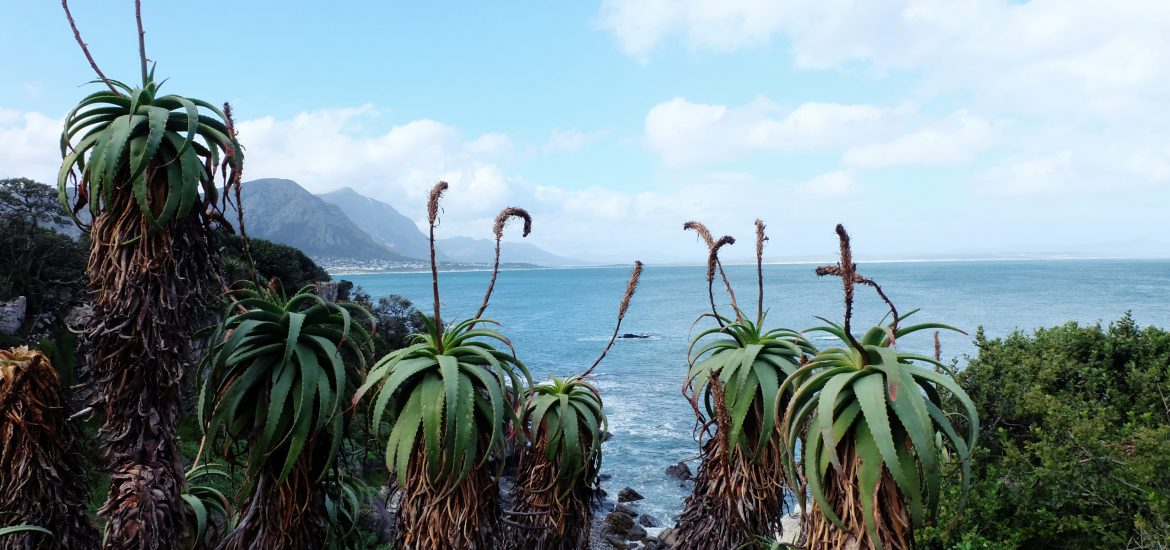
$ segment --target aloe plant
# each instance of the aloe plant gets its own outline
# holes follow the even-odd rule
[[[374,491],[360,478],[346,474],[342,474],[328,481],[325,491],[325,503],[327,514],[327,528],[325,549],[334,550],[352,550],[366,547],[362,538],[363,533],[359,528],[359,521],[362,516],[362,507],[367,501],[367,497]]]
[[[185,546],[192,549],[204,547],[214,547],[220,537],[230,518],[230,501],[213,483],[217,479],[223,482],[231,480],[231,475],[223,466],[216,464],[201,464],[188,469],[185,473],[188,484],[186,492],[181,495],[188,508],[188,524],[186,532],[188,542]]]
[[[504,520],[510,526],[504,538],[512,548],[588,548],[594,498],[599,487],[599,475],[603,457],[602,448],[608,424],[600,392],[589,375],[601,362],[613,346],[641,276],[644,264],[636,262],[621,302],[613,335],[600,355],[588,369],[567,377],[555,376],[530,388],[520,416],[520,426],[526,428],[530,444],[522,449],[511,501],[515,507]]]
[[[178,547],[185,526],[182,492],[185,485],[176,429],[189,338],[204,313],[207,299],[218,291],[213,227],[226,224],[218,206],[219,186],[238,190],[243,158],[227,106],[222,110],[202,100],[164,93],[152,67],[148,69],[139,4],[136,0],[142,84],[134,87],[105,77],[92,58],[64,1],[62,5],[78,42],[105,89],[85,96],[66,117],[60,143],[62,161],[57,181],[60,200],[79,225],[90,233],[90,255],[87,272],[94,313],[85,330],[98,400],[96,408],[105,418],[98,436],[112,481],[105,505],[98,511],[106,520],[107,548],[157,549]],[[90,224],[75,215],[88,208]]]
[[[841,243],[841,261],[838,265],[818,268],[818,275],[840,276],[845,283],[845,324],[829,323],[811,330],[835,335],[844,346],[825,349],[785,380],[781,389],[794,391],[781,428],[787,448],[785,467],[793,487],[804,501],[805,490],[796,483],[801,479],[813,501],[811,512],[806,516],[808,548],[914,548],[914,529],[933,517],[937,511],[942,463],[952,451],[961,468],[964,498],[970,473],[970,455],[979,431],[979,418],[972,402],[938,359],[897,349],[896,344],[905,337],[926,329],[959,330],[936,322],[901,326],[914,311],[901,316],[876,282],[856,274],[847,233],[841,225],[836,226]],[[851,322],[854,286],[860,284],[874,288],[890,307],[891,323],[868,329],[859,340],[852,333]],[[944,411],[943,391],[951,393],[963,407],[963,412]]]
[[[785,406],[792,392],[780,392],[781,381],[798,370],[801,359],[816,350],[799,332],[782,328],[765,328],[766,314],[763,304],[763,245],[767,239],[763,222],[756,220],[757,275],[760,289],[756,318],[752,320],[739,309],[731,285],[723,275],[735,317],[719,315],[712,290],[716,272],[723,272],[718,257],[719,248],[735,241],[728,236],[716,241],[702,224],[690,222],[683,228],[695,230],[708,245],[708,283],[712,312],[704,315],[719,325],[703,331],[694,339],[688,351],[689,367],[683,391],[694,409],[700,433],[702,462],[698,469],[694,491],[687,499],[677,527],[679,545],[690,548],[732,548],[754,542],[759,534],[778,534],[785,503],[784,496],[783,442],[776,431],[776,410]]]
[[[86,509],[89,497],[89,481],[85,464],[77,459],[84,454],[80,430],[69,421],[69,407],[56,371],[43,353],[23,347],[0,350],[0,496],[0,521],[39,525],[54,532],[54,537],[18,535],[0,540],[0,549],[44,549],[61,548],[96,549],[99,542],[98,531],[89,523]]]
[[[200,365],[199,376],[203,382],[198,413],[206,438],[213,445],[222,440],[222,450],[230,455],[243,451],[250,492],[247,504],[242,507],[241,519],[224,542],[222,548],[278,547],[283,548],[317,548],[324,542],[326,509],[323,481],[335,471],[331,468],[346,432],[346,407],[365,371],[366,359],[372,352],[367,313],[356,305],[328,303],[307,287],[287,299],[279,289],[259,289],[251,285],[230,292],[231,301],[211,340],[216,343]]]
[[[370,391],[371,431],[386,442],[386,467],[395,477],[403,494],[398,514],[398,546],[410,548],[492,548],[499,518],[498,487],[490,460],[500,459],[509,439],[520,434],[516,429],[518,401],[532,381],[527,367],[517,359],[508,338],[493,328],[498,322],[476,317],[444,326],[441,315],[437,265],[434,258],[434,230],[437,225],[440,199],[449,186],[441,181],[431,191],[428,205],[434,314],[423,318],[426,331],[415,336],[412,345],[386,355],[375,365],[353,399],[356,404]],[[524,218],[526,232],[532,219],[522,209],[507,209],[496,222],[497,242],[509,217]],[[480,311],[487,308],[495,278],[495,272]]]

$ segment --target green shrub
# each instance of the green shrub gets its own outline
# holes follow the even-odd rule
[[[922,541],[930,548],[1168,548],[1170,536],[1170,332],[1152,328],[1139,329],[1128,314],[1106,328],[1073,324],[1038,330],[1031,336],[1018,332],[1002,339],[988,340],[980,331],[976,338],[979,354],[958,378],[975,403],[986,425],[974,457],[973,483],[966,508],[957,519],[926,529]],[[959,488],[957,477],[951,477],[947,515],[954,519]]]

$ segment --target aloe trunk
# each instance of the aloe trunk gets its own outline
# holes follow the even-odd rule
[[[399,508],[396,547],[414,550],[448,548],[466,550],[482,549],[489,550],[497,547],[495,537],[500,512],[498,485],[491,469],[485,464],[478,465],[468,472],[462,483],[452,486],[447,483],[433,483],[428,477],[425,445],[419,445],[416,449],[404,483],[399,485],[402,495]]]
[[[328,453],[328,446],[315,445],[314,452],[304,452],[287,478],[280,482],[280,463],[271,464],[260,473],[250,498],[241,511],[239,523],[218,548],[224,550],[282,549],[291,550],[313,550],[324,548],[328,531],[324,485],[318,482],[319,467],[314,468],[315,458]]]
[[[69,421],[68,407],[56,372],[43,354],[23,348],[0,351],[0,521],[3,525],[32,524],[49,530],[51,536],[36,530],[13,530],[8,536],[0,537],[0,550],[94,549],[98,547],[99,533],[89,524],[86,511],[89,494],[89,481],[84,462],[78,458],[83,455],[79,429]]]
[[[687,497],[676,529],[680,548],[736,548],[753,542],[760,536],[774,536],[780,534],[780,521],[785,508],[784,489],[786,484],[782,459],[783,450],[777,437],[771,437],[772,442],[759,448],[751,456],[730,440],[731,415],[727,405],[722,384],[714,381],[711,394],[716,403],[716,424],[720,427],[704,444],[692,494]],[[752,441],[760,437],[763,400],[757,395],[751,407],[752,414],[745,419],[745,431]]]
[[[180,407],[180,389],[191,331],[204,311],[204,297],[213,293],[213,275],[217,268],[209,241],[210,234],[194,211],[162,231],[152,231],[137,208],[129,188],[116,188],[105,210],[96,217],[91,232],[91,252],[87,272],[94,301],[94,314],[86,331],[100,409],[106,418],[98,433],[112,481],[106,503],[98,512],[107,519],[107,548],[175,548],[184,531],[184,506],[181,495],[185,482],[175,429]]]

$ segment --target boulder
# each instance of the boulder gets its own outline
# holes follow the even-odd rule
[[[645,499],[642,495],[635,490],[629,487],[627,487],[618,492],[618,503],[636,501]]]
[[[384,495],[372,495],[367,500],[367,505],[362,507],[368,511],[359,519],[359,525],[364,529],[375,534],[378,544],[387,544],[392,540],[395,522]]]
[[[642,549],[647,550],[667,550],[668,548],[667,544],[658,538],[649,537],[642,540]]]
[[[605,534],[603,537],[605,541],[615,549],[624,550],[630,547],[627,543],[624,537],[614,534]]]
[[[685,462],[681,461],[673,465],[667,467],[665,473],[670,477],[680,480],[685,481],[693,479],[693,474],[689,466]]]
[[[673,528],[666,528],[660,533],[658,538],[666,544],[668,548],[676,548],[678,544],[677,535]]]
[[[618,511],[614,511],[607,514],[605,519],[606,523],[606,531],[610,533],[626,536],[636,525],[632,516]]]
[[[84,330],[95,313],[91,304],[84,304],[73,308],[66,316],[65,322],[68,327],[74,330]]]
[[[639,541],[643,539],[647,538],[648,534],[645,528],[640,525],[634,524],[630,529],[627,534],[628,540],[635,540]]]
[[[612,511],[622,513],[628,515],[632,517],[636,517],[639,515],[636,509],[635,509],[630,505],[626,503],[619,503]]]
[[[15,334],[21,330],[27,311],[27,298],[24,296],[20,296],[10,301],[0,303],[0,333],[8,335]]]
[[[649,514],[644,514],[638,519],[638,523],[644,527],[653,528],[660,526],[660,522],[653,516]]]

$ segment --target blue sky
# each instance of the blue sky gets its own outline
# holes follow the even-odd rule
[[[452,182],[443,232],[486,237],[494,213],[508,204],[528,207],[537,218],[531,241],[559,253],[608,260],[676,261],[700,258],[703,250],[680,225],[693,218],[750,242],[752,220],[761,216],[772,229],[771,257],[831,257],[833,224],[844,221],[854,232],[861,258],[1037,252],[1170,256],[1170,110],[1170,6],[1162,2],[946,0],[772,1],[629,0],[620,2],[399,3],[350,1],[341,9],[316,2],[202,2],[198,8],[148,0],[144,9],[149,52],[170,92],[233,104],[249,157],[248,177],[289,177],[317,193],[349,185],[421,221],[425,191],[440,177]],[[0,38],[5,86],[0,88],[0,176],[54,177],[60,117],[83,95],[92,76],[56,2],[0,1],[9,24]],[[75,2],[74,15],[100,66],[113,78],[135,80],[137,58],[132,2]]]

